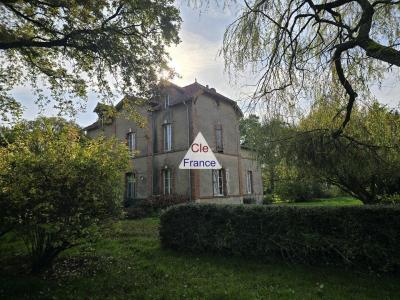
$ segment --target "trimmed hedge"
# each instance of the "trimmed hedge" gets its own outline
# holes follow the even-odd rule
[[[400,264],[400,207],[390,206],[316,207],[268,206],[236,206],[205,204],[190,204],[171,207],[161,215],[160,235],[162,246],[166,248],[183,251],[217,253],[224,255],[236,255],[259,257],[270,259],[283,259],[287,261],[314,264],[351,265],[362,268],[367,268],[379,271],[398,271]]]

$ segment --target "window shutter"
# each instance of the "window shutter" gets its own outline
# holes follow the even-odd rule
[[[174,144],[172,141],[174,140],[173,129],[172,131],[173,127],[171,123],[170,127],[171,133],[171,137],[170,141],[171,145],[170,146],[171,150],[173,150]]]
[[[222,169],[222,178],[223,188],[222,186],[223,190],[223,195],[226,196],[227,194],[227,184],[226,169]]]
[[[160,177],[161,173],[158,169],[154,164],[153,169],[153,175],[152,173],[153,181],[153,195],[156,195],[160,193],[160,181],[163,182],[160,180],[161,176]]]
[[[225,170],[226,184],[226,193],[228,196],[231,192],[230,191],[230,176],[229,169],[227,169]]]
[[[210,170],[212,171],[212,175],[213,189],[213,193],[214,195],[218,195],[218,170]]]
[[[175,192],[175,169],[173,168],[172,167],[170,171],[171,171],[170,175],[171,173],[170,177],[171,175],[170,181],[171,179],[171,194],[174,194]]]
[[[223,138],[222,125],[219,124],[215,126],[215,130],[216,146],[216,151],[219,152],[223,152]]]

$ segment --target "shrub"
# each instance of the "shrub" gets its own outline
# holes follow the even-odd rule
[[[274,199],[274,198],[272,194],[266,194],[263,196],[263,200],[262,204],[266,205],[271,204],[273,203]]]
[[[183,203],[187,203],[189,201],[187,197],[183,195],[173,194],[171,195],[163,195],[153,196],[146,199],[140,200],[131,206],[126,209],[128,219],[134,219],[147,217],[152,216],[159,214],[162,210],[174,205]]]
[[[343,265],[351,265],[359,267],[367,267],[382,271],[394,271],[399,269],[400,263],[400,208],[383,206],[335,207],[302,207],[280,206],[228,206],[207,204],[201,205],[192,204],[172,207],[162,214],[161,219],[160,235],[162,247],[184,251],[218,253],[224,255],[235,254],[270,259],[283,259],[290,262]]]
[[[290,180],[286,180],[279,183],[276,188],[275,193],[283,198],[291,201],[292,202],[302,202],[318,198],[324,198],[330,196],[328,188],[325,184],[319,182],[313,179],[297,177]]]
[[[393,195],[386,195],[382,198],[381,203],[387,205],[400,205],[400,194],[395,194]]]
[[[129,219],[137,219],[154,216],[154,212],[150,206],[148,204],[146,200],[139,200],[139,201],[130,206],[126,208],[125,207],[126,214],[126,218]]]
[[[112,139],[107,140],[103,138],[87,140],[82,136],[79,128],[59,119],[44,119],[26,124],[18,124],[15,128],[15,139],[5,147],[0,147],[0,231],[15,229],[25,242],[32,264],[32,272],[38,272],[51,265],[52,261],[64,250],[81,243],[85,243],[98,232],[99,225],[122,214],[121,202],[123,190],[123,173],[128,166],[129,154],[125,145]]]
[[[254,204],[256,203],[256,199],[251,197],[245,197],[243,200],[243,204]]]

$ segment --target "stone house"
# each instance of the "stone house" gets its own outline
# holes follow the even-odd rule
[[[115,136],[122,140],[126,140],[129,148],[134,153],[132,157],[132,172],[126,173],[126,198],[131,201],[147,198],[152,195],[175,194],[187,196],[190,200],[198,202],[229,203],[243,203],[243,199],[248,198],[259,203],[261,202],[263,193],[262,180],[260,167],[250,150],[240,146],[239,120],[243,115],[236,102],[216,92],[215,88],[210,88],[196,82],[182,88],[169,82],[163,82],[156,96],[145,105],[138,106],[139,113],[146,119],[146,126],[140,126],[132,120],[118,116],[105,121],[102,112],[103,105],[98,105],[95,110],[99,116],[98,121],[85,128],[88,136],[93,137],[100,135]],[[177,168],[198,132],[202,133],[222,167],[220,170],[184,170]],[[122,104],[116,104],[116,110],[122,110]]]

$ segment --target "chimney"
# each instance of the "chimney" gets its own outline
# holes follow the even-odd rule
[[[209,85],[206,85],[206,88],[209,89]]]
[[[215,93],[216,93],[216,89],[214,88],[210,88],[211,91]]]

